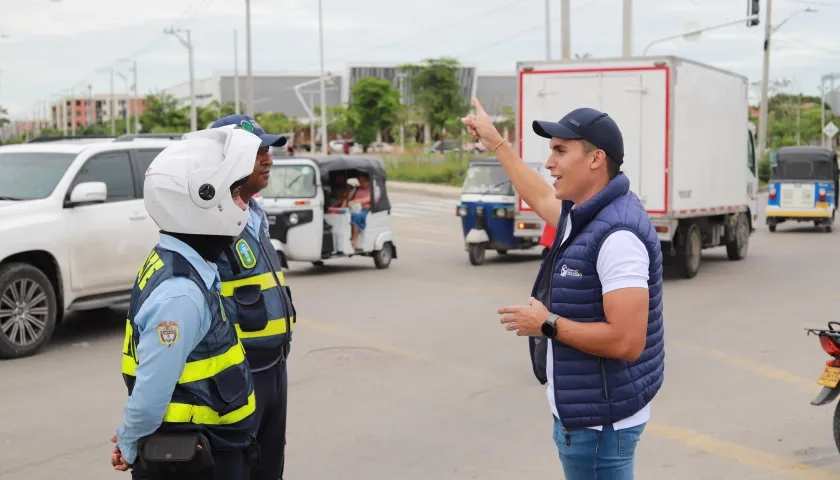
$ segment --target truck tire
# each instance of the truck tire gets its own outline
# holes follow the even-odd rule
[[[729,259],[735,261],[744,259],[747,256],[749,244],[750,231],[748,218],[745,213],[738,214],[738,216],[735,228],[734,239],[726,244],[727,255]]]
[[[677,249],[676,267],[682,277],[687,278],[694,278],[699,271],[701,262],[702,236],[699,226],[695,223],[689,223],[682,227],[687,229],[682,244]]]
[[[11,263],[0,268],[0,358],[21,358],[34,355],[52,338],[58,316],[58,308],[56,294],[48,277],[40,270],[31,265],[23,263]],[[6,329],[11,322],[16,322],[16,326]]]

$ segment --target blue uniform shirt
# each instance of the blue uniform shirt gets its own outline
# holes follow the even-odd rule
[[[140,362],[136,369],[136,380],[132,395],[127,398],[123,423],[117,432],[117,445],[128,463],[133,465],[137,456],[137,440],[155,432],[160,426],[173,392],[182,373],[188,356],[197,346],[209,330],[212,317],[204,296],[199,288],[192,280],[182,277],[173,277],[162,282],[152,292],[140,308],[134,320],[140,333],[137,354]],[[198,253],[182,241],[162,233],[159,246],[181,254],[196,270],[209,289],[219,291],[220,282],[216,266],[200,257]],[[176,321],[179,327],[179,339],[174,343],[168,346],[160,341],[154,326],[164,321]]]
[[[259,230],[261,227],[263,221],[268,222],[263,209],[254,199],[251,199],[248,204],[248,208],[249,220],[247,226],[252,234],[257,238],[259,238]]]

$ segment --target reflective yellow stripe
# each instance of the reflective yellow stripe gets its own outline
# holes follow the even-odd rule
[[[233,346],[227,351],[220,355],[205,359],[186,363],[185,367],[178,383],[183,384],[211,378],[227,368],[240,364],[245,361],[244,348],[238,341],[237,344]],[[131,376],[135,376],[135,370],[138,364],[131,356],[124,354],[122,362],[122,373]]]
[[[263,274],[258,275],[238,280],[227,281],[221,283],[221,295],[224,297],[228,297],[233,296],[235,288],[248,285],[259,285],[263,291],[275,287],[276,283],[271,271]],[[285,280],[282,272],[278,271],[276,273],[281,285],[285,286]]]
[[[215,411],[209,407],[192,405],[180,403],[170,403],[164,416],[163,422],[176,423],[192,423],[206,425],[227,425],[236,423],[243,420],[255,412],[255,395],[253,392],[249,395],[247,404],[233,411],[221,416]]]
[[[257,338],[267,337],[284,334],[287,332],[286,325],[286,318],[281,318],[281,319],[269,321],[264,329],[252,332],[243,332],[239,324],[235,325],[237,333],[240,339]],[[295,318],[291,316],[291,330],[294,331]]]

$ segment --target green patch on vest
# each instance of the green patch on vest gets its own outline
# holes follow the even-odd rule
[[[249,269],[253,268],[257,265],[257,260],[253,252],[245,239],[241,239],[235,244],[235,249],[243,267]]]

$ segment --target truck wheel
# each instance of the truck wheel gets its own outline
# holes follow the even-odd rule
[[[389,242],[385,242],[382,249],[373,252],[373,257],[375,265],[377,269],[383,269],[387,268],[390,264],[393,256],[392,244]]]
[[[746,214],[742,213],[739,214],[735,228],[735,232],[734,239],[726,245],[727,256],[731,260],[741,260],[745,258],[748,252],[750,232],[748,220]]]
[[[701,261],[702,237],[699,226],[695,223],[687,224],[687,229],[683,244],[677,248],[676,266],[684,278],[694,278],[699,271]]]
[[[0,358],[20,358],[33,355],[39,351],[51,337],[55,329],[58,309],[56,296],[50,280],[42,271],[30,265],[22,263],[13,263],[0,268]]]
[[[468,248],[469,260],[472,265],[476,266],[480,265],[484,263],[485,257],[486,248],[485,244],[480,243],[478,244],[470,244]]]

